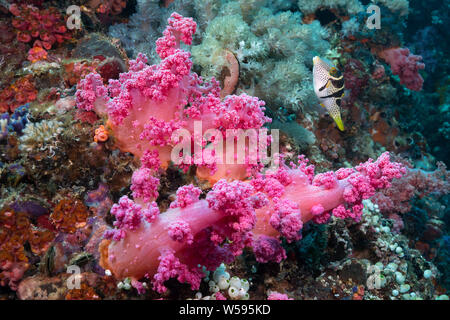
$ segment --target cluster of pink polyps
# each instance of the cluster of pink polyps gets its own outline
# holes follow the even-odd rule
[[[142,166],[132,177],[133,201],[125,196],[110,211],[116,217],[115,228],[106,233],[106,239],[101,246],[101,265],[119,278],[130,277],[134,286],[141,292],[145,287],[137,281],[143,278],[151,278],[155,290],[163,293],[166,289],[164,282],[172,277],[191,284],[192,289],[198,289],[204,275],[203,268],[214,271],[222,262],[229,263],[247,247],[252,247],[258,262],[279,261],[286,257],[279,237],[285,237],[289,242],[300,240],[303,224],[310,220],[320,223],[326,223],[331,215],[358,220],[362,212],[362,200],[371,197],[377,189],[388,188],[391,180],[400,177],[405,171],[400,164],[390,161],[387,152],[376,161],[370,160],[356,167],[315,175],[313,168],[302,155],[297,165],[284,166],[265,174],[259,173],[247,180],[248,165],[224,165],[206,169],[215,183],[205,199],[199,200],[201,190],[191,185],[180,188],[176,199],[165,213],[160,213],[155,202],[157,184],[153,175],[159,167],[167,168],[173,146],[171,135],[177,128],[186,128],[192,131],[194,120],[201,120],[204,128],[217,130],[260,128],[271,119],[264,116],[264,102],[248,95],[230,96],[221,101],[218,82],[205,83],[191,70],[192,63],[187,52],[180,49],[180,41],[190,45],[196,26],[194,20],[173,13],[162,38],[157,41],[157,51],[162,60],[158,65],[148,65],[146,56],[141,55],[130,63],[130,72],[121,74],[119,80],[110,80],[108,87],[104,86],[99,75],[90,73],[79,85],[77,93],[78,107],[107,117],[119,147],[141,159]]]

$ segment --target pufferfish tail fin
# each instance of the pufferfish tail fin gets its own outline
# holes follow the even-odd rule
[[[335,122],[337,125],[340,131],[344,131],[345,130],[343,122],[341,118],[341,117],[340,113],[336,113],[338,114],[333,114],[332,117]]]
[[[341,97],[337,98],[328,98],[323,101],[323,103],[332,119],[334,120],[337,126],[340,131],[344,131],[344,125],[341,116],[340,107],[341,101]]]

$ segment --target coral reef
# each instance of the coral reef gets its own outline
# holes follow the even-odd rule
[[[31,223],[27,214],[23,212],[17,212],[13,209],[6,207],[0,211],[1,226],[0,263],[1,272],[0,275],[0,281],[1,285],[7,285],[15,291],[18,284],[22,278],[26,270],[30,267],[29,260],[26,254],[24,247],[26,243],[30,244],[32,252],[37,255],[44,253],[47,249],[53,239],[54,235],[51,231],[34,227]]]
[[[96,12],[103,14],[109,14],[116,15],[121,13],[122,11],[126,6],[127,1],[125,0],[115,0],[103,1],[101,2],[96,0],[92,0],[88,3],[89,7],[90,7],[96,10]]]
[[[146,205],[157,196],[146,192],[155,189],[154,183],[149,177],[151,171],[145,168],[135,172],[132,181],[133,196],[138,200],[147,204],[143,207],[124,196],[111,210],[116,219],[115,225],[118,229],[106,232],[106,238],[111,240],[103,243],[101,264],[119,278],[132,277],[132,283],[139,291],[143,291],[142,285],[135,282],[145,275],[153,279],[153,289],[165,293],[164,281],[176,276],[180,282],[189,282],[194,290],[198,288],[202,274],[195,266],[204,265],[209,269],[218,267],[217,263],[224,260],[229,263],[232,257],[240,254],[248,241],[248,233],[256,223],[252,213],[256,209],[257,222],[254,233],[260,236],[253,246],[258,260],[262,262],[275,261],[279,262],[285,254],[277,240],[270,238],[279,232],[289,241],[300,239],[298,233],[304,223],[312,218],[319,223],[327,222],[331,212],[341,218],[351,217],[359,221],[362,208],[361,200],[373,196],[375,188],[386,188],[394,177],[399,178],[404,170],[396,163],[390,163],[388,155],[384,154],[375,163],[367,162],[354,169],[342,169],[335,174],[331,172],[314,177],[313,167],[307,166],[303,159],[292,173],[282,169],[273,175],[257,177],[250,185],[235,183],[226,183],[224,179],[217,182],[207,196],[207,201],[201,200],[183,208],[173,207],[160,216],[156,204]],[[160,65],[159,70],[169,61],[176,61],[182,52],[173,48],[173,39],[180,38],[185,42],[190,43],[193,30],[190,20],[173,13],[163,37],[157,41],[157,50],[163,60]],[[94,109],[99,113],[105,113],[104,103],[106,89],[93,74],[82,81],[77,94],[79,107],[89,111]],[[129,116],[130,98],[122,102],[130,94],[122,95],[122,89],[119,95],[106,105],[106,111],[114,124],[119,125]],[[154,239],[153,232],[160,234],[159,230],[169,228],[167,238],[160,236],[157,253],[142,247],[139,239],[147,238]],[[146,70],[144,57],[131,62],[132,70]],[[159,87],[165,90],[158,94],[164,99],[170,95],[171,86],[159,81]],[[242,119],[237,118],[234,122],[243,122],[245,128],[254,127],[251,122],[259,119],[246,119],[246,114],[241,114]],[[227,237],[233,239],[233,246],[218,246]],[[248,194],[257,193],[256,199],[237,196],[243,193]],[[178,101],[165,100],[167,105],[179,105]],[[191,257],[194,261],[189,261],[189,253],[192,249],[197,253]],[[112,82],[109,91],[114,92],[118,87]],[[183,252],[184,263],[177,256],[179,251]],[[150,88],[157,77],[150,75]],[[265,199],[264,192],[271,199],[269,205]],[[202,231],[211,226],[217,226],[211,231]],[[129,82],[127,89],[137,87]],[[188,247],[183,247],[177,242],[186,243]],[[264,213],[273,210],[273,216]],[[167,248],[159,255],[165,243]],[[140,125],[134,121],[134,129]],[[130,259],[136,262],[130,267]],[[184,192],[176,195],[186,197]],[[158,267],[153,263],[160,260]],[[130,79],[130,74],[122,77]],[[171,224],[166,226],[166,218]],[[152,227],[144,227],[147,222]],[[232,97],[223,100],[227,103]],[[349,207],[342,206],[346,201]],[[208,238],[214,243],[208,244]],[[121,106],[128,100],[128,105]],[[143,99],[133,98],[139,102]],[[198,252],[206,252],[199,256]],[[304,197],[299,197],[303,191]]]
[[[421,198],[426,197],[431,195],[437,197],[448,194],[450,192],[449,173],[443,163],[438,163],[438,169],[432,172],[427,172],[420,169],[408,169],[403,177],[395,181],[389,190],[382,191],[374,196],[373,201],[377,203],[383,213],[405,213],[411,210],[410,200],[415,196],[419,196]]]
[[[17,134],[21,134],[25,127],[28,122],[27,116],[28,110],[29,105],[24,105],[15,109],[13,114],[6,113],[0,114],[0,129],[1,127],[0,136],[0,140],[6,138],[9,132],[16,132]]]
[[[74,233],[77,229],[85,226],[88,214],[87,208],[84,205],[80,200],[72,199],[64,199],[59,201],[49,218],[54,225],[57,230],[66,233]]]
[[[192,63],[187,52],[178,49],[180,40],[190,45],[197,25],[190,19],[183,18],[178,14],[173,14],[169,20],[169,27],[165,30],[163,38],[158,39],[156,49],[162,60],[159,65],[147,65],[147,56],[139,55],[137,59],[130,61],[130,71],[121,75],[119,80],[110,81],[108,87],[104,86],[99,75],[95,73],[91,73],[79,83],[77,93],[77,107],[86,111],[94,111],[101,116],[107,115],[115,138],[122,151],[130,152],[141,159],[153,152],[165,169],[171,159],[172,150],[179,141],[172,141],[172,134],[181,128],[188,128],[194,137],[196,133],[196,121],[201,124],[203,130],[219,128],[223,137],[227,129],[258,129],[270,119],[264,116],[264,102],[244,94],[237,96],[230,96],[220,101],[218,84],[213,78],[210,83],[205,82],[194,73],[190,72]],[[232,176],[240,177],[247,174],[247,165],[234,165],[234,171],[227,173],[224,165],[213,163],[214,167],[208,166],[207,157],[202,155],[199,159],[195,158],[194,163],[198,165],[199,178],[207,178],[211,182],[218,181],[221,177]],[[181,165],[193,164],[189,154],[184,153]],[[204,149],[203,142],[193,142],[197,148]],[[150,171],[140,171],[140,176],[149,175]],[[184,105],[190,101],[190,107],[185,109]],[[140,113],[145,105],[145,114]],[[134,180],[143,183],[143,179]]]
[[[441,1],[283,0],[126,0],[28,1],[0,1],[0,225],[0,299],[116,300],[120,299],[215,300],[446,300],[450,286],[449,235],[450,228],[449,166],[450,113],[448,65],[448,13]],[[338,129],[327,111],[319,106],[325,91],[338,105],[343,126]],[[380,8],[381,29],[371,28],[369,6],[375,4]],[[66,10],[70,4],[80,8],[80,26],[72,30],[67,22],[75,17]],[[324,72],[313,72],[316,56],[328,66]]]

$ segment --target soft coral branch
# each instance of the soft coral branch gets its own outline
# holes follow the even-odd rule
[[[408,213],[411,209],[410,200],[415,196],[422,198],[431,195],[439,197],[450,192],[450,172],[446,170],[446,166],[442,163],[438,162],[438,168],[434,171],[426,171],[419,169],[415,169],[409,166],[406,171],[405,175],[401,179],[395,180],[392,184],[391,188],[381,190],[372,198],[373,202],[378,204],[380,211],[386,214],[401,213]]]
[[[158,161],[151,161],[166,169],[170,162],[173,148],[179,141],[173,141],[172,136],[175,131],[182,128],[189,131],[192,141],[195,135],[194,121],[201,121],[203,133],[210,129],[218,129],[225,136],[226,129],[259,129],[271,119],[264,116],[264,102],[256,98],[243,94],[239,96],[228,96],[222,101],[220,97],[220,87],[217,81],[213,79],[209,82],[205,82],[196,74],[191,71],[192,63],[189,52],[180,49],[180,42],[190,45],[196,28],[193,20],[173,13],[168,21],[169,25],[157,43],[156,49],[162,60],[158,65],[148,65],[146,56],[140,53],[136,60],[130,61],[130,72],[120,74],[119,80],[110,80],[108,86],[104,86],[100,75],[93,73],[89,75],[77,85],[77,107],[89,111],[94,110],[98,115],[107,117],[118,146],[122,151],[131,152],[141,160],[151,153],[153,160],[157,152]],[[199,176],[214,182],[223,177],[241,179],[248,176],[249,164],[211,165],[202,157],[197,163]],[[195,144],[204,149],[207,143],[203,139]]]
[[[162,280],[167,280],[167,273],[180,276],[180,272],[201,275],[199,264],[206,266],[210,269],[215,269],[223,262],[231,262],[235,256],[241,253],[243,248],[249,244],[249,231],[253,228],[255,221],[255,214],[254,209],[257,203],[252,201],[252,187],[248,184],[236,181],[230,183],[222,181],[217,183],[208,195],[207,200],[190,199],[191,204],[184,207],[173,207],[163,214],[156,216],[151,223],[141,218],[143,214],[136,214],[136,205],[128,199],[121,200],[119,209],[123,212],[130,212],[132,218],[141,217],[139,220],[121,218],[116,230],[107,232],[107,236],[113,239],[107,250],[103,249],[102,265],[112,271],[118,278],[131,277],[138,280],[146,275],[154,277],[155,288],[163,292]],[[173,273],[167,271],[167,265],[177,266]],[[199,282],[190,276],[194,290]],[[233,243],[226,243],[225,239],[232,239]],[[121,221],[132,221],[133,223],[125,223]],[[115,233],[120,236],[114,238]],[[182,202],[180,198],[177,203]]]
[[[400,178],[406,169],[398,163],[391,162],[388,153],[384,153],[376,161],[370,160],[357,166],[313,177],[311,167],[283,168],[272,174],[261,176],[250,183],[237,181],[231,182],[220,180],[208,194],[206,200],[196,200],[200,192],[187,189],[179,194],[180,198],[175,203],[185,203],[186,205],[174,205],[150,223],[142,220],[139,226],[126,229],[126,236],[119,241],[112,241],[103,253],[103,266],[111,270],[118,278],[131,277],[137,280],[145,275],[154,278],[154,286],[159,292],[164,291],[163,281],[167,280],[169,276],[177,276],[182,279],[189,279],[193,289],[198,289],[201,265],[210,270],[217,268],[222,262],[229,263],[247,247],[252,246],[259,262],[280,261],[286,257],[279,241],[281,235],[292,241],[299,240],[302,226],[318,214],[328,217],[332,214],[340,218],[352,218],[359,221],[362,213],[362,200],[373,196],[376,190],[388,188],[393,178]],[[269,188],[265,188],[265,180],[275,179],[278,183],[273,182]],[[175,270],[169,271],[167,266],[174,266]]]

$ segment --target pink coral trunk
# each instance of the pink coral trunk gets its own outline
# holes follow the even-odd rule
[[[145,274],[154,275],[159,265],[158,257],[167,250],[178,252],[182,251],[186,246],[185,244],[171,239],[168,232],[170,225],[176,221],[182,220],[189,224],[193,235],[212,225],[219,225],[224,216],[220,213],[210,208],[206,200],[200,200],[184,208],[172,208],[157,217],[155,221],[150,224],[143,222],[137,231],[129,232],[126,238],[119,242],[114,242],[109,246],[108,255],[108,264],[115,276],[119,278],[130,277],[140,280]],[[283,199],[291,200],[298,204],[301,211],[303,224],[312,219],[311,207],[322,203],[326,212],[344,203],[343,192],[347,183],[343,180],[334,188],[326,190],[322,187],[313,186],[309,184],[308,177],[298,170],[290,170],[294,181],[286,187]],[[260,209],[255,210],[256,214],[256,225],[252,233],[257,237],[263,235],[279,237],[279,233],[271,227],[269,220],[273,210],[274,204],[272,200],[268,205]]]
[[[177,241],[173,241],[168,233],[169,227],[173,222],[181,220],[184,221],[190,225],[192,234],[196,234],[205,228],[216,223],[224,217],[221,214],[209,208],[206,200],[200,200],[182,209],[178,208],[173,208],[160,215],[150,224],[143,221],[138,229],[133,232],[129,232],[126,238],[121,241],[112,243],[108,249],[108,264],[114,274],[118,278],[130,277],[136,279],[140,279],[146,274],[152,275],[156,273],[159,263],[158,257],[167,250],[172,250],[178,252],[187,245]]]
[[[339,181],[338,183],[334,188],[326,190],[321,186],[314,186],[310,184],[306,175],[297,169],[289,170],[288,172],[293,179],[292,183],[285,187],[285,193],[282,199],[290,200],[296,203],[300,209],[302,222],[305,223],[311,220],[314,216],[311,210],[315,205],[321,204],[324,208],[324,212],[329,211],[344,203],[343,193],[345,188],[348,184],[347,180]],[[260,209],[256,209],[257,220],[255,228],[253,229],[253,233],[257,238],[261,235],[272,236],[276,237],[280,234],[270,225],[269,221],[274,209],[274,202],[270,201],[268,205]]]

